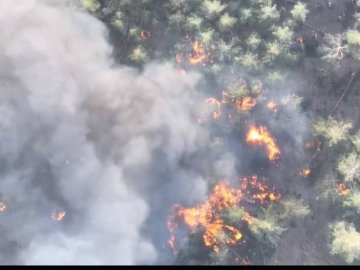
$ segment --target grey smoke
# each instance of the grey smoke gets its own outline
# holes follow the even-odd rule
[[[161,245],[166,239],[166,217],[174,203],[192,203],[201,199],[207,192],[206,182],[196,170],[181,164],[186,160],[208,143],[208,135],[196,122],[197,108],[193,93],[200,76],[191,73],[183,75],[173,68],[158,64],[147,65],[143,72],[115,65],[111,57],[112,49],[107,40],[107,30],[100,21],[86,13],[66,8],[51,1],[19,0],[14,1],[0,0],[0,7],[0,144],[0,197],[8,206],[7,211],[0,213],[0,228],[2,232],[0,248],[0,263],[33,264],[127,264],[154,263],[161,260]],[[66,210],[66,216],[63,222],[54,222],[50,217],[52,210]]]

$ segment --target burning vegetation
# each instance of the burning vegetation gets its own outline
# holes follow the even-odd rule
[[[227,264],[290,264],[301,259],[312,264],[338,263],[340,259],[349,264],[360,261],[359,229],[360,197],[360,132],[358,128],[358,92],[360,49],[360,13],[358,1],[329,1],[326,5],[340,16],[328,24],[342,23],[335,29],[314,25],[309,18],[327,7],[314,1],[225,1],[215,0],[193,1],[138,1],[82,0],[67,6],[66,12],[86,10],[98,18],[91,21],[91,15],[73,22],[68,14],[58,17],[70,20],[60,26],[40,13],[49,7],[29,9],[29,27],[17,18],[16,7],[4,11],[5,5],[0,5],[4,24],[19,26],[13,34],[8,26],[2,38],[6,49],[3,58],[13,66],[4,68],[0,124],[5,147],[2,151],[5,194],[0,201],[0,212],[4,227],[17,223],[6,218],[24,212],[25,202],[29,202],[29,213],[33,214],[34,201],[40,191],[45,194],[36,203],[46,199],[57,205],[76,203],[65,211],[59,209],[42,213],[54,231],[68,224],[74,225],[69,209],[78,209],[84,219],[90,207],[62,186],[78,180],[82,190],[91,189],[101,175],[101,193],[94,189],[89,194],[106,207],[104,222],[113,222],[111,214],[140,210],[131,220],[130,230],[124,225],[111,231],[109,224],[97,225],[94,235],[104,233],[106,241],[116,238],[107,251],[115,247],[116,256],[111,262],[118,262],[119,251],[126,253],[120,261],[127,264],[152,263],[163,256],[158,239],[166,219],[169,235],[168,244],[180,263]],[[2,240],[6,251],[17,253],[10,261],[22,261],[23,246],[34,247],[37,239],[49,240],[42,231],[31,237],[19,234],[15,245],[8,238],[6,231]],[[103,242],[91,237],[87,227],[79,228],[87,232],[86,239],[96,252],[91,253],[95,262],[107,262],[108,256],[100,250]],[[18,198],[18,187],[12,189],[8,177],[35,188],[28,201]],[[39,175],[53,175],[62,185],[40,184]],[[29,123],[29,140],[11,140],[24,132],[24,123]],[[105,41],[103,30],[98,30],[100,19],[109,25],[109,39]],[[197,204],[189,204],[206,188],[211,188],[206,198]],[[330,227],[329,240],[322,243],[325,222],[335,221]],[[308,204],[314,209],[309,223],[293,219],[310,214]],[[85,157],[61,167],[64,157],[71,159],[78,154]],[[115,64],[109,56],[108,40],[113,41]],[[148,196],[151,190],[166,191],[166,196]],[[167,68],[150,70],[152,61]],[[13,78],[19,78],[14,88],[6,88]],[[232,182],[234,175],[253,175]],[[28,59],[37,64],[30,70],[25,64]],[[70,243],[74,234],[57,230],[67,237]],[[326,201],[326,208],[314,202],[320,198]],[[10,101],[26,100],[24,107]],[[64,250],[59,240],[53,250]],[[134,68],[129,73],[123,72],[123,66]],[[30,111],[31,121],[23,111],[23,107]],[[71,261],[70,253],[65,249],[66,261]],[[8,176],[12,170],[20,172],[13,177]],[[312,197],[319,190],[326,195]],[[87,27],[91,22],[95,25],[90,32]],[[61,57],[65,50],[61,44],[65,44],[67,57]],[[155,217],[154,225],[145,223]],[[331,175],[331,181],[324,181],[326,175]],[[201,114],[204,106],[209,115]],[[47,99],[58,90],[58,96]],[[58,81],[66,83],[58,89]],[[202,79],[195,80],[195,71]],[[82,223],[94,222],[94,217]]]
[[[210,248],[215,252],[219,252],[221,247],[238,244],[244,235],[239,229],[241,221],[250,224],[255,220],[249,212],[244,212],[241,218],[235,222],[238,226],[234,226],[226,222],[223,217],[224,213],[230,209],[235,209],[241,207],[243,201],[258,203],[264,206],[269,203],[280,199],[281,195],[272,188],[268,186],[265,182],[259,181],[257,175],[252,177],[244,178],[239,181],[237,189],[231,187],[227,181],[221,181],[217,183],[206,201],[192,208],[185,208],[178,205],[174,209],[175,214],[169,217],[168,226],[171,234],[169,242],[170,247],[175,249],[175,235],[178,225],[177,220],[181,220],[194,232],[199,229],[203,230],[203,241],[205,246]]]
[[[205,61],[209,59],[210,55],[207,53],[205,51],[202,45],[197,41],[195,41],[193,45],[192,51],[190,56],[188,60],[190,64],[195,65],[199,64],[203,64]]]
[[[234,103],[236,109],[240,111],[249,111],[253,108],[254,108],[256,104],[256,100],[254,98],[250,97],[244,97],[244,98],[237,100]]]
[[[222,96],[221,100],[216,99],[215,97],[211,97],[207,99],[206,98],[206,103],[212,105],[216,108],[215,109],[212,114],[213,119],[218,119],[221,117],[223,108],[225,107],[227,108],[231,108],[236,112],[249,112],[255,107],[257,103],[256,100],[256,96],[261,93],[261,88],[259,88],[255,91],[258,91],[254,97],[250,95],[237,95],[230,91],[226,90],[222,92]],[[238,80],[242,84],[246,83],[242,80]]]
[[[246,138],[246,142],[250,144],[265,146],[267,154],[269,160],[274,162],[275,161],[279,159],[280,153],[281,153],[279,148],[277,145],[275,140],[265,126],[261,126],[257,127],[253,124],[248,131],[247,134]]]

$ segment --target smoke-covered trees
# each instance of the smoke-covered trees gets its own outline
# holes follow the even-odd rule
[[[244,67],[245,69],[246,70],[250,72],[258,69],[259,67],[259,60],[257,57],[257,55],[251,52],[246,52],[246,53],[239,56],[235,59],[238,63]]]
[[[301,2],[297,2],[294,6],[290,13],[295,20],[299,22],[305,22],[307,14],[309,13],[309,11],[306,6],[306,4]]]
[[[249,97],[257,100],[254,117],[248,117],[244,122],[255,119],[266,107],[260,107],[271,97],[276,97],[276,103],[281,108],[291,108],[296,112],[302,101],[301,97],[287,92],[283,95],[274,91],[278,89],[280,84],[285,82],[286,71],[291,72],[288,68],[292,66],[302,54],[308,53],[307,46],[311,37],[301,36],[312,27],[305,23],[313,5],[297,1],[287,1],[286,9],[279,1],[263,0],[226,1],[214,0],[188,0],[158,2],[153,0],[134,1],[84,0],[83,7],[89,11],[95,13],[110,25],[112,37],[115,41],[116,56],[120,62],[140,67],[149,60],[169,62],[177,66],[184,73],[193,68],[214,81],[214,95],[222,96],[220,91],[226,92],[226,101],[231,102]],[[329,165],[335,174],[330,181],[326,183],[326,191],[341,209],[359,210],[359,193],[355,184],[360,175],[360,133],[350,136],[351,123],[330,117],[324,121],[320,121],[314,125],[315,132],[324,138],[328,146],[345,145],[346,151],[337,152],[338,148],[332,148],[333,158]],[[243,219],[246,215],[247,209],[240,207],[227,209],[225,216],[232,224],[245,226],[252,238],[276,247],[280,236],[288,226],[288,220],[295,217],[303,217],[309,213],[309,208],[295,200],[285,198],[276,204],[252,211],[254,215],[249,223],[244,225]],[[334,62],[343,59],[349,53],[360,60],[360,49],[359,16],[355,15],[356,22],[354,28],[338,34],[325,34],[316,38],[318,30],[314,30],[313,39],[322,44],[319,51],[325,61]],[[214,124],[222,127],[208,147],[213,152],[220,153],[230,141],[222,134],[228,132],[227,126],[242,122],[243,113],[234,112],[224,105],[223,117],[229,119],[226,123],[218,121]],[[214,184],[218,177],[226,177],[236,164],[229,160],[215,163],[217,174],[209,173],[208,185]],[[229,251],[226,246],[213,258],[213,263],[224,264],[229,258]],[[260,76],[264,83],[264,87],[238,80],[239,75],[249,81]],[[204,58],[194,64],[188,59],[199,54]],[[278,119],[274,117],[270,122],[273,126]],[[293,86],[289,79],[288,89]],[[301,141],[297,136],[294,141]],[[277,112],[276,117],[283,115]],[[238,129],[234,133],[238,135]],[[201,125],[205,122],[199,121]]]
[[[337,168],[344,178],[345,181],[352,181],[355,179],[360,179],[360,156],[355,152],[350,152],[339,159]]]
[[[327,122],[323,122],[317,125],[317,131],[321,134],[329,133],[323,137],[327,138],[329,147],[341,141],[345,141],[344,146],[340,151],[335,152],[337,159],[334,167],[340,174],[331,174],[324,178],[320,183],[321,195],[317,198],[322,198],[327,199],[332,206],[343,220],[335,223],[330,226],[331,230],[331,236],[330,253],[341,257],[349,264],[360,258],[360,233],[356,231],[355,226],[352,222],[357,222],[360,209],[360,191],[359,187],[360,171],[359,140],[359,130],[353,135],[347,135],[352,126],[350,122],[341,121],[337,121],[330,117]],[[330,135],[338,132],[336,136]],[[329,129],[327,132],[325,129]]]
[[[310,210],[308,206],[304,204],[304,202],[291,197],[284,199],[279,202],[280,206],[276,211],[279,217],[280,218],[284,219],[285,218],[294,218],[303,217],[309,214]]]
[[[117,33],[117,37],[119,41],[118,56],[128,63],[132,63],[137,66],[144,61],[144,55],[149,60],[156,58],[175,62],[175,55],[181,55],[177,63],[182,66],[188,65],[188,59],[191,55],[194,42],[199,41],[204,47],[208,56],[206,64],[200,65],[196,64],[197,68],[209,75],[215,75],[225,69],[233,73],[235,69],[243,69],[254,74],[259,74],[267,65],[275,68],[280,64],[291,64],[297,60],[297,53],[288,50],[294,42],[293,35],[294,23],[290,17],[279,25],[280,13],[274,1],[242,1],[241,5],[235,0],[224,2],[217,0],[193,1],[172,1],[154,4],[153,0],[141,1],[113,1],[105,0],[101,5],[99,0],[88,0],[85,9],[107,19]],[[169,37],[160,47],[155,45],[155,38],[159,38],[163,32]],[[147,31],[152,35],[148,37],[142,36],[143,29]],[[248,33],[249,25],[253,31]]]
[[[275,20],[279,18],[279,13],[277,9],[276,10],[276,6],[270,3],[268,4],[262,5],[258,14],[260,21],[268,21]]]
[[[210,254],[211,262],[212,265],[226,265],[227,263],[228,256],[229,252],[229,249],[225,247],[226,248],[224,248],[218,252],[214,252]]]
[[[331,254],[335,254],[341,257],[349,264],[360,258],[360,233],[355,230],[354,224],[341,221],[342,222],[337,222],[331,226],[332,240],[330,247]]]
[[[100,6],[99,2],[95,0],[81,0],[81,2],[84,8],[85,8],[91,12],[95,12],[99,10]]]
[[[272,33],[276,37],[278,41],[286,46],[290,44],[293,36],[293,32],[294,31],[290,30],[289,26],[285,26],[287,25],[283,26],[279,26],[275,27]]]
[[[247,39],[246,42],[247,47],[248,45],[248,49],[252,50],[256,50],[261,43],[262,41],[259,35],[255,32],[251,34],[250,35]]]
[[[241,207],[231,208],[227,210],[227,217],[233,224],[245,218],[247,221],[250,232],[260,241],[265,241],[268,245],[277,246],[279,240],[281,235],[286,229],[288,222],[296,218],[302,218],[310,213],[310,209],[301,201],[291,197],[282,199],[281,200],[268,206],[267,208],[262,208],[256,217],[249,217],[245,209]]]
[[[191,15],[193,16],[189,16],[186,20],[185,26],[186,26],[188,30],[197,30],[201,29],[201,26],[203,22],[203,18],[200,17],[196,15]]]
[[[129,54],[130,59],[136,62],[140,62],[145,60],[146,56],[146,53],[144,48],[140,46],[139,46],[135,48],[134,48],[130,55]]]
[[[219,25],[219,29],[224,31],[225,30],[231,29],[235,24],[237,20],[236,18],[231,16],[227,13],[224,13],[220,18],[218,23]]]
[[[357,133],[350,137],[350,139],[355,148],[357,152],[360,152],[360,131],[357,132]]]
[[[344,200],[343,201],[343,206],[349,208],[353,210],[358,214],[360,213],[360,190],[352,190],[349,195],[345,196]]]
[[[349,51],[348,45],[344,44],[343,39],[343,35],[341,34],[337,34],[333,35],[326,33],[323,39],[323,44],[320,48],[320,50],[323,56],[321,57],[325,60],[331,62],[335,62],[340,60],[344,58],[344,57]]]
[[[277,246],[280,238],[280,235],[287,229],[278,225],[276,218],[272,216],[266,215],[265,215],[258,218],[253,218],[252,222],[248,225],[250,230],[255,236],[258,240],[267,242],[269,244],[273,246]]]
[[[120,31],[123,32],[125,29],[124,16],[123,14],[119,9],[114,15],[112,19],[111,24]]]
[[[350,29],[345,32],[345,36],[346,40],[349,45],[350,52],[356,59],[360,59],[360,33],[358,30],[354,29]]]
[[[226,7],[226,5],[221,4],[221,1],[217,0],[206,0],[204,1],[203,2],[202,7],[206,15],[210,16],[211,17],[215,16],[221,13]]]
[[[314,126],[315,132],[319,135],[323,136],[330,147],[331,146],[335,145],[338,143],[347,139],[348,133],[352,127],[352,123],[350,122],[346,122],[341,120],[337,120],[330,116],[326,121],[321,121],[317,122]]]

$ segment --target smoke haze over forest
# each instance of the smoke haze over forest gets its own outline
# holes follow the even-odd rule
[[[347,248],[349,234],[360,238],[358,217],[350,211],[358,211],[357,199],[360,170],[357,115],[358,95],[350,90],[357,87],[359,45],[350,38],[356,23],[341,19],[343,35],[336,56],[332,55],[338,24],[319,20],[313,14],[340,11],[352,18],[356,6],[351,0],[328,8],[326,1],[319,8],[310,1],[289,2],[286,8],[276,1],[244,1],[244,6],[232,1],[207,0],[197,8],[197,1],[171,1],[155,7],[154,1],[100,1],[0,0],[0,169],[0,228],[2,232],[0,247],[0,264],[122,264],[328,264],[359,263],[360,247]],[[253,10],[250,19],[244,19],[245,10]],[[331,56],[336,57],[336,63],[324,61]],[[349,162],[355,164],[350,176]],[[269,28],[259,27],[266,21]],[[332,185],[325,181],[330,176]],[[338,204],[335,208],[330,198]]]

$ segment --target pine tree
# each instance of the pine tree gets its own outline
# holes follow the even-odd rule
[[[309,11],[306,6],[306,4],[301,2],[297,2],[294,6],[290,13],[295,20],[299,22],[305,22],[307,14],[309,13]]]
[[[347,43],[348,41],[350,53],[357,59],[360,60],[360,32],[354,29],[350,29],[345,32],[345,36]]]
[[[327,61],[331,62],[335,62],[341,60],[349,51],[348,45],[343,44],[343,35],[339,34],[334,35],[330,34],[325,34],[325,36],[323,40],[324,42],[322,46],[320,47],[320,51],[323,55],[322,58]]]
[[[261,6],[259,11],[258,16],[260,20],[260,21],[277,20],[280,16],[278,11],[277,10],[275,5],[267,4]]]
[[[351,181],[355,179],[360,179],[360,157],[356,152],[352,152],[348,154],[343,156],[339,159],[337,169],[344,177],[344,181]]]
[[[346,140],[349,132],[352,127],[352,126],[351,122],[345,122],[340,120],[338,121],[334,119],[334,118],[330,116],[326,121],[320,121],[314,125],[315,132],[319,135],[323,136],[327,141],[328,145],[331,146],[335,145],[341,141]]]
[[[273,34],[281,44],[289,45],[290,44],[292,40],[293,32],[288,26],[280,27],[282,26],[277,26],[272,33],[274,33]]]
[[[359,215],[360,211],[360,191],[358,190],[353,190],[349,195],[344,198],[343,204],[346,208],[347,207],[354,209]]]
[[[129,56],[129,58],[135,62],[141,62],[145,60],[147,56],[146,52],[144,48],[140,46],[135,47]]]
[[[222,5],[221,2],[222,1],[214,0],[204,0],[202,5],[203,9],[207,15],[211,17],[220,14],[226,7],[226,5]]]
[[[330,246],[330,250],[331,254],[335,255],[339,255],[341,257],[349,264],[354,262],[354,260],[360,259],[360,233],[355,230],[354,224],[345,222],[346,221],[340,221],[342,222],[337,222],[331,226],[332,240]]]
[[[99,10],[100,6],[100,5],[97,0],[81,0],[81,3],[83,7],[91,12],[95,13],[95,12]]]
[[[218,22],[219,28],[221,30],[226,30],[230,29],[236,24],[237,20],[236,18],[231,16],[227,13],[224,13],[220,18]]]

